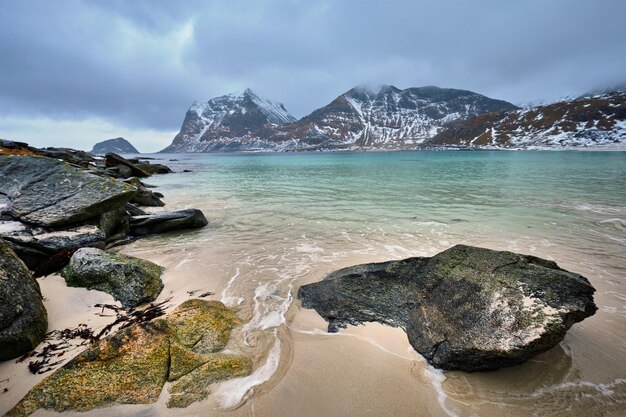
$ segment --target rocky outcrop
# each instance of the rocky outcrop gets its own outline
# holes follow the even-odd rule
[[[250,374],[252,363],[248,358],[220,353],[228,340],[233,327],[240,323],[236,315],[218,301],[188,300],[176,308],[169,316],[126,328],[107,338],[96,343],[32,389],[7,415],[7,417],[27,416],[41,408],[54,410],[59,412],[69,410],[84,411],[116,404],[145,404],[157,401],[166,382],[171,381],[169,407],[184,407],[195,401],[207,398],[209,385],[220,380]]]
[[[35,348],[44,338],[47,328],[47,314],[42,302],[42,298],[38,284],[24,264],[10,248],[0,238],[0,360],[5,360],[17,357]]]
[[[353,266],[332,273],[320,282],[302,286],[298,294],[304,307],[313,308],[329,322],[328,331],[334,332],[347,325],[375,321],[405,329],[412,346],[436,367],[449,370],[482,371],[518,364],[558,344],[572,325],[594,314],[597,309],[593,301],[594,289],[586,278],[558,267],[556,263],[535,257],[462,245],[458,245],[430,258],[410,258],[405,260]]]
[[[73,254],[68,265],[60,273],[65,279],[68,286],[88,288],[106,292],[110,294],[127,309],[132,309],[143,303],[154,301],[164,287],[160,278],[163,268],[151,262],[117,253],[93,248],[81,248]]]
[[[163,206],[163,194],[147,189],[155,187],[144,183],[133,174],[148,176],[152,173],[170,173],[170,169],[160,164],[152,164],[143,159],[127,159],[110,153],[104,161],[82,151],[62,148],[34,148],[25,143],[0,139],[0,238],[5,240],[16,253],[37,276],[43,276],[57,271],[65,265],[74,251],[81,247],[105,248],[129,242],[139,236],[177,229],[201,227],[207,223],[200,211],[160,215],[158,221],[151,217],[146,226],[138,225],[136,235],[130,235],[130,216],[143,216],[147,214],[136,206]]]
[[[162,212],[151,214],[131,216],[130,223],[131,234],[135,236],[143,236],[168,232],[171,231],[185,229],[194,229],[203,227],[207,225],[208,221],[200,210],[194,209],[188,209],[171,212]]]
[[[94,145],[94,146],[90,153],[94,155],[104,155],[111,152],[118,154],[139,154],[140,152],[127,140],[121,137],[105,140]]]
[[[5,195],[9,201],[8,207],[0,209],[16,219],[40,226],[57,227],[71,224],[93,218],[131,200],[137,192],[136,188],[112,179],[92,175],[55,159],[29,156],[0,156],[0,195]]]

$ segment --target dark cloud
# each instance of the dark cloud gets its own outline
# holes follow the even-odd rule
[[[100,119],[127,129],[177,130],[190,102],[249,87],[268,97],[283,102],[297,117],[325,104],[354,85],[364,83],[394,84],[402,88],[425,85],[464,88],[520,104],[532,101],[549,101],[626,81],[626,55],[624,51],[626,2],[619,0],[585,0],[453,1],[405,2],[355,1],[241,1],[217,2],[195,1],[18,1],[0,0],[0,117],[19,119],[46,118],[56,120]]]

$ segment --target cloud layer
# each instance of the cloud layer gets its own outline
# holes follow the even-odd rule
[[[491,0],[475,1],[384,2],[364,0],[324,1],[241,1],[217,2],[195,1],[20,1],[0,0],[0,136],[29,141],[41,145],[62,145],[89,148],[94,143],[124,131],[140,150],[154,151],[168,144],[179,126],[190,103],[248,87],[269,98],[280,101],[299,118],[359,83],[392,84],[402,88],[427,85],[468,89],[518,104],[555,100],[566,95],[576,95],[626,81],[626,56],[622,40],[626,39],[626,2],[619,0],[521,0],[513,2]]]

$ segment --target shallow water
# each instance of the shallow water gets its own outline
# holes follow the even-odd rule
[[[626,403],[626,152],[430,152],[233,155],[192,154],[156,155],[176,170],[192,169],[188,172],[149,178],[166,195],[167,209],[194,207],[202,209],[211,223],[199,231],[144,239],[124,248],[123,252],[155,261],[167,268],[161,300],[173,296],[172,305],[205,291],[237,309],[246,323],[235,331],[227,349],[254,357],[257,370],[251,376],[214,386],[210,398],[185,410],[184,415],[211,415],[304,416],[359,415],[558,416],[621,415]],[[555,260],[562,267],[585,275],[597,289],[596,299],[599,309],[596,315],[574,326],[559,346],[520,366],[489,373],[439,372],[429,367],[411,347],[402,331],[372,323],[328,336],[323,320],[312,311],[302,309],[294,298],[299,285],[320,280],[330,271],[358,263],[431,255],[459,243],[520,252]],[[157,405],[113,407],[101,415],[181,415],[181,411],[166,411],[161,400]]]

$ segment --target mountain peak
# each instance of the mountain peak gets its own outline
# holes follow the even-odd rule
[[[359,84],[347,92],[346,91],[345,95],[349,95],[354,93],[359,94],[364,94],[373,96],[377,96],[381,94],[385,94],[392,91],[402,91],[392,85],[382,84]]]

